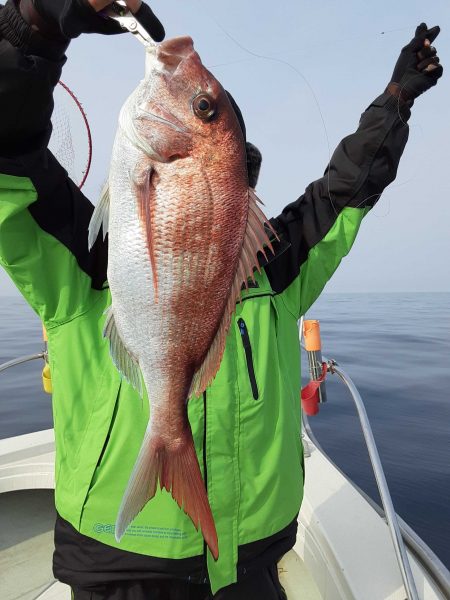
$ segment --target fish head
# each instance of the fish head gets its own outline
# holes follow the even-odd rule
[[[185,36],[168,40],[157,46],[149,48],[146,55],[146,76],[126,103],[121,114],[121,124],[131,141],[141,149],[152,160],[161,163],[170,163],[186,157],[203,158],[207,154],[210,161],[216,156],[223,161],[223,149],[226,148],[226,154],[242,159],[245,155],[245,142],[239,122],[223,87],[203,65],[190,37]]]

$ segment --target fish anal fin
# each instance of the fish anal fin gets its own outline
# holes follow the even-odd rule
[[[201,530],[203,536],[215,560],[218,558],[218,540],[215,525],[194,447],[193,439],[190,429],[186,429],[182,438],[177,439],[177,443],[166,443],[162,437],[154,436],[147,430],[141,449],[121,504],[116,522],[115,534],[118,542],[123,536],[128,526],[154,496],[159,482],[161,489],[166,489],[189,517],[197,530]]]
[[[110,204],[109,189],[108,181],[104,186],[101,193],[100,198],[95,208],[90,221],[88,231],[88,245],[89,251],[93,246],[98,236],[101,226],[103,233],[103,238],[104,240],[108,232],[109,222],[109,208]]]
[[[266,257],[266,246],[273,252],[272,245],[268,236],[267,229],[277,236],[270,223],[258,205],[260,201],[253,190],[249,188],[249,205],[247,225],[240,256],[235,276],[224,313],[216,335],[202,364],[194,375],[189,395],[199,395],[203,393],[218,372],[225,348],[227,334],[231,323],[231,318],[236,306],[236,302],[240,301],[242,284],[248,287],[248,279],[254,280],[254,270],[261,271],[257,255],[260,251]]]
[[[117,329],[112,308],[111,306],[106,312],[107,316],[103,332],[103,336],[109,339],[110,347],[110,352],[113,362],[121,375],[130,383],[142,398],[143,396],[143,386],[141,372],[137,359],[130,354],[125,345]]]

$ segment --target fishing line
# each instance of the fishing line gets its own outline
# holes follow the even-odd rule
[[[211,65],[207,68],[215,68],[233,65],[245,62],[250,62],[256,60],[260,57],[253,56],[250,58],[243,58]],[[337,44],[353,42],[356,40],[367,39],[368,36],[364,36],[359,36],[347,37],[331,40],[325,43],[330,46],[338,45]],[[283,55],[295,55],[302,54],[304,50],[294,50],[282,50],[265,55],[268,58],[274,58]],[[371,35],[375,36],[388,34],[393,32],[402,31],[411,31],[412,28],[408,27],[384,31]],[[308,44],[308,51],[316,47],[323,47],[323,44]]]
[[[202,0],[198,0],[199,4],[203,4],[203,10],[208,17],[235,45],[255,59],[261,59],[279,63],[285,65],[297,74],[306,85],[310,92],[315,104],[320,117],[327,145],[328,159],[328,164],[326,174],[328,199],[337,218],[340,214],[337,210],[331,194],[330,170],[331,154],[331,148],[325,120],[318,98],[310,82],[302,72],[289,62],[272,55],[268,55],[260,54],[249,49],[243,45],[240,41],[235,38],[214,18],[204,6]],[[377,192],[366,197],[354,208],[358,208],[373,198],[380,197],[383,192]],[[394,29],[380,32],[380,35],[398,31],[410,30],[410,28],[404,28]],[[404,182],[393,185],[391,189],[408,183],[414,179],[416,175]],[[400,112],[400,99],[399,97],[397,110],[402,123],[406,124],[402,118]],[[242,59],[235,62],[244,62],[246,59]],[[215,66],[227,66],[226,64]],[[409,80],[403,85],[407,85]],[[227,64],[233,64],[233,62]]]
[[[294,66],[290,63],[282,59],[270,56],[263,55],[252,51],[245,47],[222,27],[219,22],[207,12],[208,16],[225,35],[236,45],[242,50],[246,52],[250,55],[258,59],[269,60],[287,66],[297,74],[301,78],[308,88],[315,102],[322,124],[327,146],[328,154],[328,164],[331,160],[331,151],[328,133],[322,110],[320,104],[313,88],[305,76]],[[331,198],[330,183],[330,168],[327,171],[327,190],[330,202],[336,217],[340,216]]]

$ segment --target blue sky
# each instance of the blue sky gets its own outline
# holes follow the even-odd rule
[[[430,26],[441,24],[442,31],[435,43],[446,71],[436,87],[416,101],[410,123],[410,137],[396,180],[386,191],[378,205],[366,219],[350,255],[343,262],[326,290],[330,292],[450,291],[450,179],[450,6],[447,0],[435,0],[429,4],[413,0],[371,2],[359,0],[306,2],[290,0],[277,4],[269,1],[231,0],[221,2],[158,0],[151,5],[166,26],[168,36],[187,34],[192,36],[203,61],[238,101],[247,123],[248,139],[260,147],[264,160],[258,191],[269,216],[274,216],[288,203],[296,199],[311,181],[321,176],[331,153],[341,138],[355,130],[361,113],[388,83],[400,50],[411,38],[418,23],[425,21]],[[73,41],[62,79],[72,87],[84,105],[92,128],[94,143],[93,167],[85,191],[95,203],[106,174],[120,106],[144,74],[143,48],[130,34],[116,37],[85,36]],[[0,273],[0,294],[17,293],[6,276]],[[288,61],[300,74],[286,64],[253,57],[250,52]],[[325,121],[324,129],[317,103]]]

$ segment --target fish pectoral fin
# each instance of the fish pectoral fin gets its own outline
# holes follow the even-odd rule
[[[257,255],[260,251],[267,259],[266,248],[273,252],[273,248],[267,232],[273,233],[276,239],[279,238],[270,223],[257,204],[261,202],[252,189],[249,187],[249,208],[247,225],[237,269],[223,316],[216,335],[202,364],[194,375],[189,395],[199,395],[203,393],[216,375],[219,369],[225,347],[227,334],[231,323],[231,318],[241,294],[242,283],[246,285],[249,278],[254,280],[254,269],[260,271],[259,263]]]
[[[177,503],[191,519],[196,529],[200,529],[205,540],[215,560],[218,558],[218,539],[213,517],[198,462],[190,429],[185,430],[185,435],[170,447],[161,437],[152,436],[149,429],[147,429],[141,449],[132,473],[120,507],[116,522],[115,531],[116,540],[120,541],[128,526],[150,500],[155,496],[159,482],[161,489],[166,489],[172,496]]]
[[[121,375],[126,379],[139,394],[142,399],[143,395],[143,387],[141,371],[137,360],[126,348],[117,329],[112,308],[111,306],[106,312],[107,316],[103,332],[103,336],[109,339],[110,345],[110,352],[113,362]]]
[[[101,226],[103,231],[103,238],[104,240],[108,232],[109,222],[109,205],[110,205],[109,188],[108,181],[104,186],[101,193],[99,201],[95,208],[89,224],[88,235],[88,247],[90,251],[98,236]]]
[[[133,178],[133,182],[137,200],[138,212],[142,230],[145,237],[149,257],[152,271],[155,304],[158,302],[158,276],[156,260],[156,252],[154,208],[154,181],[157,177],[155,171],[151,166],[150,162],[146,163],[144,162],[136,168]]]

